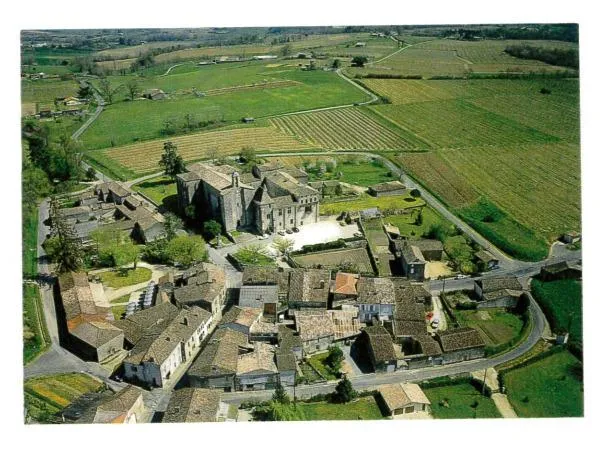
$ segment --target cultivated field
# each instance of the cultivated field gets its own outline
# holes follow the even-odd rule
[[[344,108],[333,110],[293,115],[272,119],[273,124],[284,132],[293,135],[306,142],[332,150],[361,150],[365,149],[378,150],[401,150],[406,151],[420,148],[419,142],[411,135],[400,130],[395,131],[379,122],[375,118],[359,108]]]
[[[76,96],[79,86],[78,82],[74,80],[61,81],[52,79],[54,80],[38,80],[34,81],[24,80],[21,81],[21,99],[22,103],[40,103],[46,105],[50,105],[54,107],[54,99],[70,96]]]
[[[102,164],[103,159],[107,158],[138,174],[154,171],[159,169],[158,163],[164,151],[163,146],[166,141],[171,141],[177,146],[178,152],[186,162],[207,158],[207,154],[213,148],[217,148],[220,155],[232,155],[239,152],[242,147],[251,147],[260,152],[280,152],[313,149],[315,147],[303,143],[291,136],[285,134],[272,127],[253,127],[249,128],[236,128],[225,130],[210,131],[138,143],[100,151],[87,153]]]
[[[387,105],[376,107],[374,111],[391,119],[403,128],[426,140],[434,148],[453,148],[469,146],[492,145],[506,145],[530,142],[537,142],[558,141],[558,138],[518,123],[506,117],[490,112],[467,101],[459,99],[398,105]]]
[[[521,44],[547,48],[567,48],[578,46],[568,42],[532,41],[510,40],[495,40],[465,41],[432,38],[413,45],[398,53],[363,68],[351,69],[356,74],[378,73],[383,74],[408,75],[418,75],[428,78],[439,76],[450,77],[462,77],[472,73],[518,73],[563,71],[568,69],[563,67],[550,65],[540,61],[520,59],[512,56],[504,52],[505,48],[510,45]]]
[[[67,374],[39,377],[27,380],[24,385],[25,399],[25,404],[28,411],[34,418],[46,417],[55,413],[65,408],[73,401],[85,393],[100,391],[105,385],[98,380],[87,375],[78,373]]]
[[[350,249],[333,250],[292,256],[294,260],[300,267],[307,268],[314,268],[320,266],[329,269],[334,269],[343,264],[350,264],[362,273],[373,273],[373,269],[366,249],[362,248]]]

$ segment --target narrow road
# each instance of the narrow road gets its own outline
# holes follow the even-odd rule
[[[97,102],[97,106],[95,111],[84,123],[79,129],[75,131],[71,137],[73,140],[77,140],[87,129],[98,117],[104,109],[105,101],[96,89],[91,83],[87,82],[87,83],[93,90],[94,96]]]
[[[184,62],[176,64],[168,68],[168,70],[163,74],[160,76],[168,76],[172,69],[173,69],[180,66],[187,64],[192,63],[192,61],[186,61],[188,62]]]

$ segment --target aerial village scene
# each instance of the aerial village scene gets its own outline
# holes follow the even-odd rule
[[[228,27],[184,29],[21,30],[21,91],[24,423],[29,424],[160,423],[339,420],[474,419],[583,416],[582,260],[579,86],[579,34],[577,24],[406,26]]]

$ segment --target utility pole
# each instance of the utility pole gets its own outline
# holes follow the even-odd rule
[[[487,367],[484,372],[484,375],[482,387],[482,395],[485,395],[485,387],[487,372]]]

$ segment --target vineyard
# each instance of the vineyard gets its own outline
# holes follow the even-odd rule
[[[408,153],[400,155],[397,159],[405,167],[411,175],[417,178],[435,195],[439,197],[450,206],[455,207],[460,207],[476,201],[479,195],[467,181],[464,177],[457,172],[443,157],[434,153]]]
[[[383,125],[360,109],[355,108],[340,109],[292,115],[272,119],[273,125],[288,135],[297,137],[304,142],[332,150],[361,150],[365,149],[380,150],[414,150],[420,147],[418,142],[408,133],[404,133],[400,130],[395,131]]]
[[[507,145],[519,143],[557,141],[557,138],[521,124],[510,119],[490,112],[463,100],[447,100],[430,102],[398,105],[391,105],[379,106],[373,110],[388,117],[406,129],[429,142],[433,147],[442,148],[452,148],[483,145]]]
[[[255,83],[255,84],[242,85],[230,87],[219,88],[208,90],[204,92],[206,96],[212,96],[239,91],[259,89],[280,88],[284,88],[297,85],[301,85],[301,83],[296,81],[290,80],[275,80],[277,81]]]
[[[254,128],[237,128],[226,130],[213,131],[174,137],[133,144],[104,150],[99,152],[100,156],[95,156],[95,151],[88,154],[102,164],[102,156],[107,158],[138,174],[151,172],[159,169],[158,163],[163,152],[163,146],[166,141],[171,141],[178,147],[178,152],[186,162],[206,158],[207,152],[213,148],[217,148],[220,155],[231,155],[239,152],[242,147],[249,146],[260,152],[275,152],[298,151],[316,148],[279,131],[273,127],[258,127]]]
[[[556,238],[559,234],[574,229],[579,229],[581,222],[580,171],[579,145],[563,143],[551,144],[531,144],[510,147],[490,146],[439,152],[445,161],[464,177],[467,182],[513,216],[517,221],[534,230],[541,236]]]

